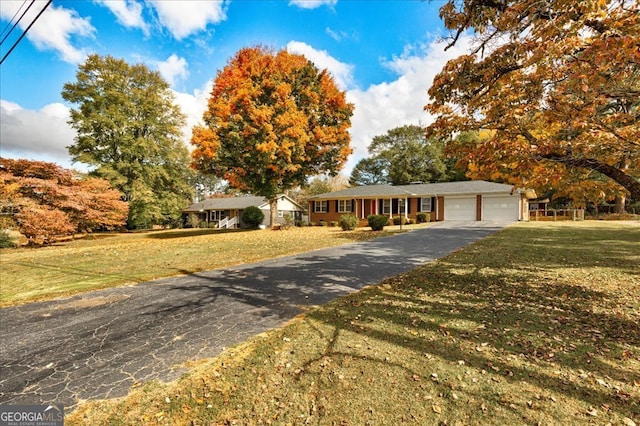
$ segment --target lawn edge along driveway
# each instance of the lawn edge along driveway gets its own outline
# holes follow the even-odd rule
[[[63,404],[70,409],[80,400],[123,396],[134,386],[153,379],[165,381],[174,380],[184,372],[184,362],[218,355],[224,348],[243,341],[256,334],[281,325],[310,306],[321,304],[439,258],[502,229],[507,223],[471,222],[442,222],[423,229],[361,243],[356,243],[229,268],[152,281],[136,285],[89,292],[69,298],[0,309],[3,343],[0,355],[0,404]]]

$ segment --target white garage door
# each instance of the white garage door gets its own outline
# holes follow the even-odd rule
[[[482,201],[483,201],[482,220],[503,221],[517,221],[519,218],[519,197],[514,195],[515,196],[498,196],[500,197],[483,196]]]
[[[444,221],[451,221],[458,220],[475,221],[476,219],[476,197],[445,197],[444,202]]]

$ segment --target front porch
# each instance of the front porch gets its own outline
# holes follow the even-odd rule
[[[185,224],[194,227],[200,227],[224,229],[236,228],[241,227],[241,216],[242,210],[201,210],[203,211],[193,212],[188,215]],[[197,219],[196,223],[189,223],[194,221],[191,217],[192,215],[196,215]]]
[[[434,221],[441,220],[442,215],[437,213],[443,210],[443,199],[439,197],[423,197],[419,198],[405,197],[372,197],[363,198],[309,201],[310,221],[315,223],[339,221],[340,217],[345,214],[352,214],[360,219],[360,226],[367,226],[367,216],[372,215],[387,215],[391,221],[395,217],[401,217],[405,222],[410,219],[416,221],[419,214],[427,214],[427,221]]]

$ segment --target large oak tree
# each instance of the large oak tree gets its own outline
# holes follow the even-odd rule
[[[469,30],[475,34],[472,51],[449,62],[436,77],[429,91],[432,101],[425,108],[437,117],[427,134],[450,138],[461,132],[484,129],[491,131],[491,136],[480,143],[451,144],[452,148],[472,170],[472,177],[500,179],[516,184],[543,187],[559,187],[564,194],[580,183],[605,179],[612,193],[640,198],[640,1],[634,0],[450,0],[439,10],[446,27],[452,31],[451,47]]]
[[[194,166],[200,171],[213,174],[228,181],[230,186],[263,196],[270,201],[271,223],[275,223],[277,211],[276,202],[279,193],[305,184],[309,176],[324,174],[335,174],[341,169],[351,151],[349,129],[353,106],[345,101],[345,93],[338,89],[331,75],[325,70],[320,70],[305,57],[282,50],[275,52],[263,47],[251,47],[240,50],[216,76],[206,112],[203,117],[205,125],[194,127],[192,136]]]
[[[74,144],[68,147],[73,160],[87,164],[94,168],[92,174],[106,179],[124,194],[124,199],[130,206],[127,227],[132,228],[146,228],[155,224],[164,224],[178,220],[181,216],[181,209],[191,201],[192,190],[188,183],[191,173],[188,149],[181,139],[185,119],[178,106],[174,104],[174,97],[169,85],[158,72],[151,71],[143,64],[130,65],[123,60],[108,56],[90,55],[77,71],[75,82],[65,84],[62,94],[64,99],[78,105],[78,109],[72,109],[69,123],[78,132]]]

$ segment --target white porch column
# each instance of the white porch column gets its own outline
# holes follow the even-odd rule
[[[406,197],[404,200],[404,214],[405,220],[408,219],[408,200]]]
[[[365,209],[365,201],[364,197],[361,201],[361,219],[364,219]]]

